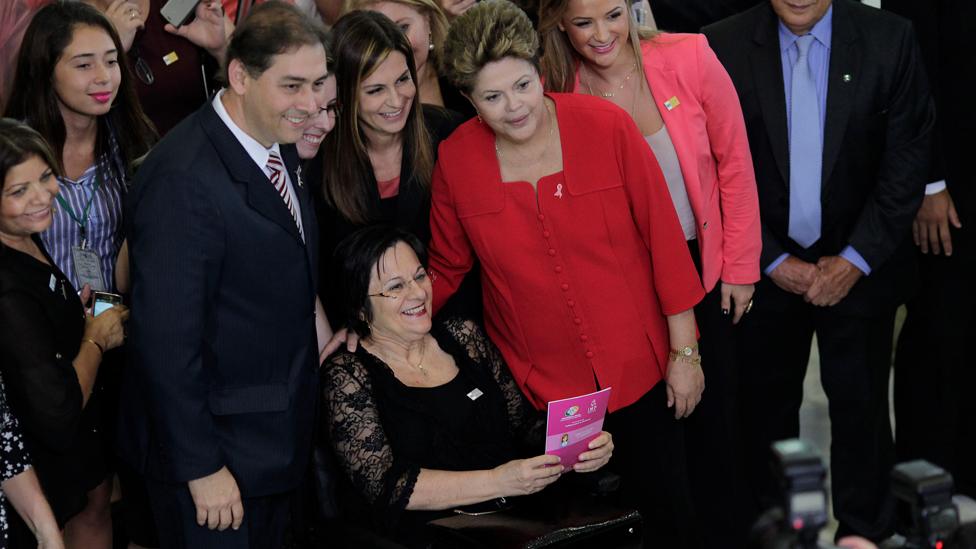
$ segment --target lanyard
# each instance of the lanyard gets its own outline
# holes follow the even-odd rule
[[[96,164],[95,173],[95,182],[91,193],[88,198],[83,210],[81,217],[77,215],[71,206],[59,193],[56,197],[58,201],[74,222],[79,226],[81,238],[81,249],[87,248],[87,225],[90,219],[90,210],[96,194],[101,184],[101,179],[98,167]]]

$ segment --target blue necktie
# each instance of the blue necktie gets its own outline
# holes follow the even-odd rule
[[[807,34],[796,40],[799,55],[792,73],[791,104],[791,117],[789,141],[790,153],[790,204],[788,236],[804,248],[808,248],[821,237],[821,201],[820,197],[822,162],[821,120],[815,82],[808,63],[808,54],[815,36]]]

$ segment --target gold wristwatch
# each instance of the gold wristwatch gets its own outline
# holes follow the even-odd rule
[[[676,350],[672,349],[669,354],[669,359],[672,361],[677,361],[679,360],[700,366],[701,360],[701,356],[693,356],[698,350],[697,344],[682,347],[682,348]]]

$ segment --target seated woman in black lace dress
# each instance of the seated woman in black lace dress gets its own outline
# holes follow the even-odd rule
[[[497,349],[474,323],[458,319],[431,326],[431,284],[424,269],[425,255],[421,243],[412,235],[396,228],[373,226],[354,233],[338,246],[333,262],[337,284],[329,305],[362,337],[356,353],[344,351],[330,358],[323,369],[326,422],[333,449],[366,511],[357,515],[368,519],[372,528],[411,546],[424,545],[423,524],[456,508],[506,497],[535,493],[558,479],[564,470],[556,456],[534,455],[543,445],[545,422],[524,400]],[[606,464],[614,448],[609,433],[604,432],[594,439],[573,468],[578,472],[591,472]]]

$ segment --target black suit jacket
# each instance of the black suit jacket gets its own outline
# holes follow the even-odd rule
[[[127,225],[132,271],[132,295],[129,346],[133,354],[123,389],[121,442],[124,456],[153,479],[179,483],[209,475],[225,465],[232,471],[245,498],[284,492],[297,485],[309,458],[316,398],[317,347],[314,320],[317,273],[317,228],[309,186],[295,185],[306,239],[304,244],[287,207],[270,182],[208,103],[170,132],[142,165],[127,203]],[[293,146],[280,147],[292,181],[298,183],[298,155]]]
[[[673,32],[697,33],[703,27],[750,8],[759,3],[767,2],[770,0],[648,0],[656,23],[661,30]]]
[[[861,279],[834,310],[855,314],[869,313],[904,301],[916,280],[910,226],[922,198],[929,168],[930,141],[934,122],[934,111],[910,23],[901,18],[849,0],[833,0],[833,25],[822,165],[822,238],[806,251],[788,237],[789,197],[789,159],[786,105],[778,32],[778,18],[767,3],[703,29],[710,43],[730,75],[740,96],[756,172],[763,229],[763,249],[761,264],[764,269],[784,252],[808,261],[816,261],[819,257],[838,254],[851,244],[869,264],[873,273]]]
[[[973,90],[976,86],[976,56],[972,52],[972,37],[976,30],[976,3],[971,0],[931,0],[924,2],[913,0],[882,0],[881,8],[908,18],[914,25],[937,108],[937,129],[933,143],[933,165],[929,181],[945,179],[950,193],[960,214],[963,225],[962,231],[971,236],[976,228],[976,223],[971,222],[976,210],[974,186],[976,182],[969,157],[976,148],[976,110],[973,106]]]

